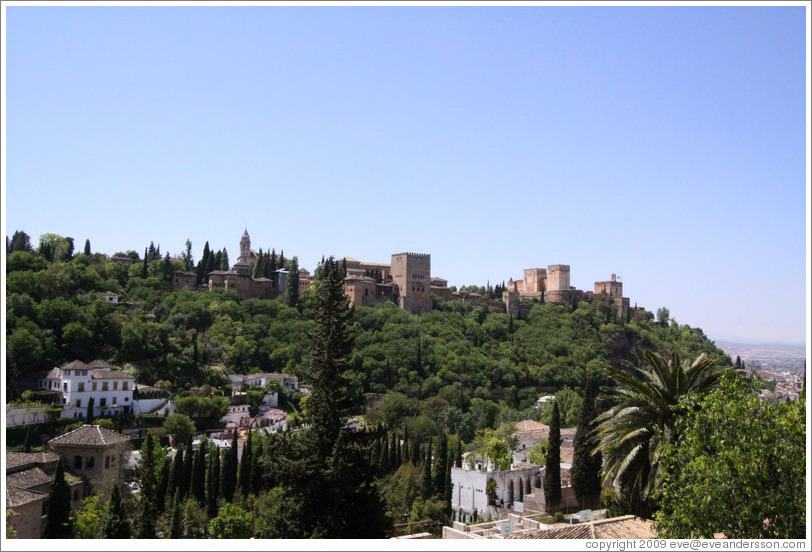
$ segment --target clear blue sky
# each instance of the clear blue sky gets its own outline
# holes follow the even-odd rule
[[[88,237],[95,252],[142,251],[151,241],[178,255],[189,237],[197,260],[206,241],[236,260],[240,235],[247,226],[254,249],[276,248],[311,271],[324,254],[382,263],[401,251],[431,253],[432,273],[458,286],[521,279],[523,268],[570,264],[572,285],[587,290],[614,273],[622,277],[626,297],[654,312],[664,305],[680,323],[701,327],[713,338],[804,343],[808,316],[807,263],[807,13],[804,7],[192,7],[10,7],[6,10],[5,231],[26,230],[35,242],[46,231],[74,237],[79,250]]]

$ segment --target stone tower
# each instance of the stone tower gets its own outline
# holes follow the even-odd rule
[[[432,304],[430,286],[430,254],[401,253],[392,255],[391,266],[392,277],[394,282],[398,286],[399,298],[399,307],[414,313],[428,312],[432,310]]]
[[[246,229],[240,240],[240,253],[238,258],[233,267],[238,273],[250,274],[251,268],[254,263],[254,259],[251,252],[250,241],[250,237]]]
[[[572,294],[570,288],[570,265],[549,265],[547,271],[546,290],[545,299],[547,302],[559,304],[570,304],[572,298]]]

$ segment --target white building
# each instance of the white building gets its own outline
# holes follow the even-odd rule
[[[89,402],[92,396],[94,403],[93,416],[111,416],[116,414],[133,412],[133,397],[134,379],[132,375],[114,369],[106,362],[99,360],[86,364],[78,360],[59,368],[52,369],[45,378],[41,378],[38,383],[38,389],[60,392],[62,396],[63,418],[82,418],[86,416]]]
[[[514,484],[514,502],[511,506],[520,506],[518,485],[522,485],[522,490],[528,489],[535,490],[536,479],[542,471],[541,467],[534,465],[523,465],[507,471],[482,471],[455,467],[451,467],[452,493],[451,505],[452,511],[452,517],[456,520],[471,521],[475,519],[484,519],[498,515],[499,507],[509,505],[509,493],[510,481]],[[495,505],[489,503],[487,492],[487,486],[490,481],[496,481],[495,498]]]
[[[239,426],[240,420],[250,417],[249,406],[245,404],[243,405],[234,405],[228,407],[228,413],[219,420],[226,424],[230,422]]]
[[[297,392],[299,388],[298,377],[282,373],[254,373],[256,374],[245,375],[233,374],[229,376],[234,392],[240,391],[242,385],[259,386],[263,387],[272,382],[277,382],[286,392],[291,393]]]

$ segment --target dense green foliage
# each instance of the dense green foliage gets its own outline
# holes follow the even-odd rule
[[[61,457],[57,464],[44,506],[45,517],[42,537],[59,539],[70,538],[73,534],[73,525],[71,517],[71,490],[65,479],[63,465]]]
[[[675,444],[664,449],[661,462],[667,475],[655,497],[659,507],[655,519],[661,536],[672,538],[710,538],[720,532],[733,539],[762,538],[806,538],[806,460],[805,395],[800,400],[774,403],[760,399],[752,381],[731,373],[722,377],[721,387],[701,397],[691,396],[684,398],[681,403],[687,414],[675,427],[678,437]]]
[[[693,361],[682,359],[676,351],[667,360],[651,351],[637,351],[637,355],[646,363],[639,369],[627,362],[626,370],[610,368],[611,376],[618,385],[605,391],[605,399],[614,404],[595,419],[598,425],[595,431],[596,443],[595,452],[601,451],[606,459],[604,478],[620,483],[621,497],[628,501],[634,514],[647,518],[653,511],[651,495],[661,482],[665,472],[660,461],[664,448],[674,442],[674,429],[676,424],[686,413],[686,407],[680,404],[680,399],[689,394],[696,397],[716,387],[722,374],[733,370],[719,365],[715,359],[701,355]]]

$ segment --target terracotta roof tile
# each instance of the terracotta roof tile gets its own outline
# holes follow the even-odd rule
[[[7,508],[12,508],[21,506],[40,499],[45,499],[47,495],[45,493],[18,488],[6,485],[6,504]]]
[[[28,465],[32,467],[36,466],[38,464],[45,464],[54,463],[59,460],[59,455],[50,451],[44,452],[29,453],[11,452],[6,452],[6,470],[17,468]]]
[[[101,447],[119,443],[129,442],[130,439],[118,433],[99,427],[101,426],[86,425],[52,439],[47,443],[52,446],[57,445],[79,445],[95,447]]]
[[[613,518],[576,524],[566,527],[541,530],[525,531],[507,535],[508,539],[642,539],[657,538],[657,534],[653,529],[651,521],[629,515]]]
[[[126,372],[118,371],[114,371],[96,371],[91,373],[91,379],[134,379],[134,377]]]
[[[11,474],[6,476],[6,485],[11,486],[18,487],[23,489],[27,489],[52,482],[53,478],[39,468],[35,467]]]

